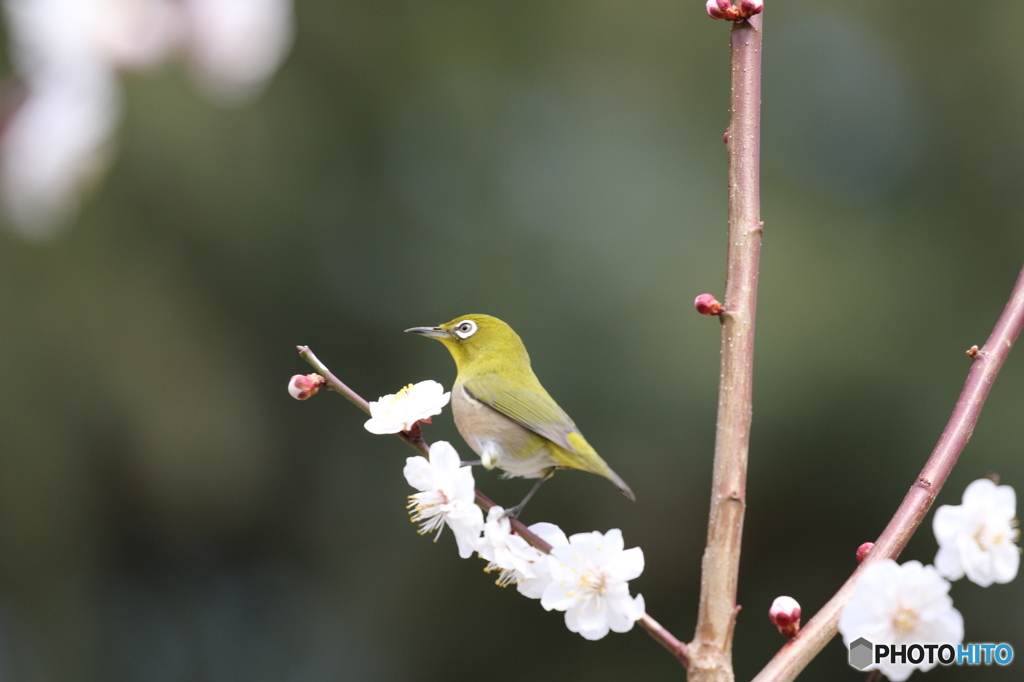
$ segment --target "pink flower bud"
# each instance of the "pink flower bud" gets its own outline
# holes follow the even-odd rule
[[[288,386],[288,390],[291,396],[298,400],[305,400],[315,395],[318,391],[326,382],[324,378],[318,374],[313,373],[308,375],[296,375],[291,378]]]
[[[706,9],[710,17],[714,19],[723,19],[727,17],[729,12],[732,8],[730,0],[707,0]]]
[[[785,637],[790,638],[794,637],[799,631],[800,627],[801,609],[799,603],[791,597],[785,596],[780,596],[775,599],[769,611],[769,617],[772,623],[776,625],[779,630]]]
[[[748,18],[762,12],[763,10],[764,4],[763,0],[740,0],[739,13],[742,18]]]
[[[695,309],[701,314],[711,316],[720,315],[724,309],[720,302],[711,294],[705,293],[696,297],[694,303]]]
[[[858,563],[861,563],[875,545],[871,542],[865,542],[858,547],[856,551],[856,558]]]

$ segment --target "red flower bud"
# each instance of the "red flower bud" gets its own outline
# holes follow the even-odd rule
[[[748,18],[760,13],[763,11],[764,4],[763,0],[740,0],[739,13],[742,18]]]
[[[305,400],[315,395],[318,391],[327,381],[317,373],[307,375],[296,375],[291,378],[288,386],[288,390],[291,396],[298,400]]]
[[[730,0],[707,0],[706,9],[710,17],[714,19],[723,19],[728,17],[732,8]]]
[[[799,603],[793,598],[786,596],[780,596],[774,600],[769,612],[769,617],[772,623],[775,624],[781,633],[788,638],[794,637],[799,631],[800,627],[801,609]]]
[[[712,316],[720,315],[724,309],[720,302],[711,294],[705,293],[696,297],[694,303],[695,308],[700,314]]]
[[[874,546],[874,543],[870,542],[865,542],[858,547],[856,551],[856,558],[859,564],[863,561]]]

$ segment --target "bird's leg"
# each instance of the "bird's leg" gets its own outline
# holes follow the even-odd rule
[[[511,518],[517,518],[528,502],[544,482],[553,476],[555,468],[553,467],[544,470],[541,476],[519,504],[505,511],[505,516]]]
[[[482,465],[482,460],[473,460],[471,461],[462,461],[460,465],[462,467],[471,466],[469,467],[475,466]]]

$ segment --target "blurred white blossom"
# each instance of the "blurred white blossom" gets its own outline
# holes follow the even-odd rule
[[[2,0],[16,73],[17,90],[24,93],[19,103],[6,113],[0,136],[0,193],[11,223],[26,236],[42,239],[51,235],[76,213],[82,192],[102,173],[111,157],[112,140],[121,116],[122,100],[118,71],[148,69],[159,65],[176,53],[184,54],[193,65],[203,90],[219,102],[237,102],[257,94],[287,53],[293,33],[292,0]]]
[[[436,531],[435,542],[446,524],[451,528],[456,539],[460,556],[467,559],[476,550],[484,522],[482,510],[475,503],[475,484],[470,466],[463,466],[455,449],[446,441],[437,441],[430,446],[429,461],[421,456],[409,457],[403,472],[409,484],[421,492],[409,496],[409,507],[412,521],[420,524],[420,535]]]
[[[968,485],[958,506],[944,505],[937,510],[933,520],[933,529],[940,548],[935,559],[935,568],[945,577],[951,580],[958,580],[966,575],[971,581],[985,587],[994,583],[1008,583],[1017,575],[1020,559],[1020,550],[1015,543],[1020,537],[1016,524],[1016,502],[1014,489],[1006,485],[998,486],[990,479],[979,479]]]
[[[597,532],[575,534],[569,538],[568,544],[553,548],[548,560],[553,580],[542,593],[541,604],[545,609],[565,611],[565,622],[570,631],[577,632],[587,639],[594,640],[603,638],[609,631],[626,632],[645,614],[645,605],[642,595],[630,597],[628,581],[641,575],[644,567],[644,558],[641,548],[625,550],[621,530],[613,529],[604,534]]]
[[[445,392],[442,385],[432,380],[427,380],[414,384],[409,384],[394,394],[389,394],[369,403],[371,417],[363,426],[373,434],[392,434],[411,429],[419,421],[428,421],[432,416],[440,414],[450,399],[450,393]]]
[[[899,565],[889,558],[869,565],[858,580],[853,595],[840,616],[838,628],[846,645],[862,637],[874,643],[899,646],[905,644],[944,644],[957,645],[962,643],[964,633],[962,616],[954,607],[949,593],[950,583],[941,577],[933,566],[923,566],[916,560]],[[926,671],[934,667],[938,662],[925,657],[921,663],[894,663],[887,659],[881,663],[869,665],[868,670],[879,668],[892,682],[901,682],[909,677],[915,669]]]
[[[213,99],[225,103],[248,101],[258,95],[288,52],[292,41],[294,24],[291,0],[183,0],[187,30],[190,57],[200,84]]]

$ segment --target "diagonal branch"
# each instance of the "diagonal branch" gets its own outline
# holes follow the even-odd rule
[[[313,353],[307,346],[297,346],[300,356],[310,364],[325,380],[328,387],[346,398],[364,412],[369,414],[369,403],[335,376]],[[663,646],[686,666],[688,662],[685,644],[679,640],[650,616],[646,613],[639,622],[652,638]],[[528,529],[518,518],[509,518],[514,531],[535,547],[546,553],[551,553],[551,545]],[[429,456],[429,446],[423,438],[418,423],[412,430],[400,432],[396,434],[423,456]],[[479,491],[475,490],[476,503],[486,511],[496,504]]]
[[[951,416],[924,468],[906,495],[902,503],[866,558],[841,588],[790,642],[785,645],[756,677],[753,682],[786,682],[795,678],[837,632],[837,623],[842,610],[852,595],[857,579],[867,565],[879,560],[898,557],[912,535],[921,524],[971,436],[991,387],[1024,324],[1024,271],[1022,269],[1009,300],[984,347],[979,352],[969,351],[973,359],[967,379]]]

